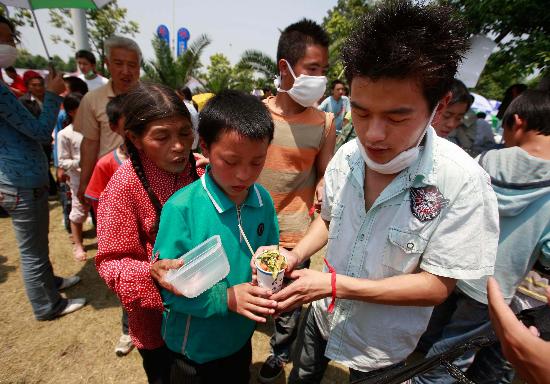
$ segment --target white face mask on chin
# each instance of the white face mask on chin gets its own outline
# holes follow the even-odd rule
[[[0,44],[0,68],[5,68],[13,66],[16,60],[17,56],[17,49],[14,47],[10,45],[6,44]]]
[[[431,115],[415,146],[398,154],[396,157],[385,163],[378,163],[369,158],[362,143],[356,138],[359,150],[368,168],[376,172],[383,174],[395,174],[412,165],[419,155],[419,146],[427,131],[434,117],[437,107],[436,105]]]
[[[314,105],[323,95],[326,89],[327,79],[325,76],[313,76],[300,74],[297,78],[289,63],[285,60],[288,66],[290,72],[294,79],[294,83],[291,89],[287,90],[280,89],[281,78],[280,74],[274,82],[278,92],[285,92],[296,102],[304,107],[309,107]]]

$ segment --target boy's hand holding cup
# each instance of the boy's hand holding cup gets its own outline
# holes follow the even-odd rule
[[[258,248],[251,261],[251,266],[253,274],[253,282],[257,283],[260,287],[268,289],[275,293],[281,290],[285,273],[290,273],[298,263],[298,259],[296,255],[281,247],[276,246],[265,246]]]

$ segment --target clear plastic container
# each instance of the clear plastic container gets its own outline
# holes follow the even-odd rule
[[[219,235],[215,235],[200,244],[179,258],[184,260],[184,265],[180,268],[176,270],[169,270],[164,278],[186,297],[193,298],[198,296],[205,291],[213,286],[221,280],[226,277],[230,270],[230,266]]]

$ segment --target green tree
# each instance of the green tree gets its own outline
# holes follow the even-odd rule
[[[216,94],[226,89],[230,89],[231,81],[232,69],[229,61],[226,56],[220,53],[216,53],[210,57],[210,64],[207,68],[206,74],[202,74],[198,79],[203,86],[205,91],[211,92]]]
[[[104,71],[103,63],[105,58],[104,41],[115,34],[135,36],[139,31],[139,26],[136,21],[126,21],[127,9],[119,7],[117,1],[115,0],[103,7],[99,9],[86,10],[86,17],[89,39],[92,49],[99,56],[100,68]],[[49,11],[50,17],[50,22],[53,26],[62,30],[71,37],[74,35],[70,11],[70,9],[52,9]],[[54,43],[62,43],[66,44],[74,50],[75,46],[73,39],[63,38],[59,35],[52,35],[51,38]]]
[[[243,70],[251,70],[254,76],[256,76],[255,82],[255,86],[259,88],[269,87],[273,87],[273,80],[278,74],[277,62],[268,55],[258,50],[246,50],[242,55],[237,67],[239,67]]]
[[[527,77],[538,71],[544,74],[548,74],[550,66],[550,14],[547,2],[534,0],[439,0],[443,3],[454,7],[468,22],[471,34],[485,34],[494,40],[499,50],[491,55],[476,87],[476,91],[492,98],[501,98],[506,88],[515,82],[526,81]]]
[[[15,67],[19,68],[36,69],[47,69],[49,64],[48,59],[43,56],[39,55],[34,55],[24,49],[19,49],[17,59],[15,63]],[[62,72],[76,72],[76,64],[74,58],[70,58],[68,62],[63,61],[59,56],[55,55],[51,58],[56,69]]]
[[[256,82],[253,77],[253,70],[248,66],[240,63],[233,67],[231,66],[230,62],[226,56],[220,53],[216,53],[210,57],[210,65],[208,65],[206,73],[203,73],[198,79],[201,83],[203,88],[202,91],[215,93],[216,94],[226,89],[234,89],[249,92],[254,88]]]
[[[155,52],[155,59],[142,64],[147,79],[167,85],[175,89],[181,88],[193,77],[197,77],[199,69],[201,68],[200,58],[204,50],[211,42],[208,36],[203,34],[193,41],[185,52],[180,56],[175,58],[168,44],[163,40],[156,37],[151,41]]]
[[[344,70],[343,65],[340,59],[340,53],[345,42],[353,30],[357,21],[367,12],[369,4],[373,1],[365,0],[338,0],[338,4],[329,10],[327,15],[323,20],[322,26],[328,34],[330,39],[329,52],[329,63],[330,67],[327,76],[329,80],[342,79],[344,75]]]

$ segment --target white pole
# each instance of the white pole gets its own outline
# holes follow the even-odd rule
[[[171,43],[171,51],[175,54],[173,55],[177,56],[177,53],[174,53],[176,36],[175,21],[175,13],[176,11],[175,0],[173,0],[172,9],[172,31],[171,38],[172,36]]]
[[[37,19],[33,9],[31,9],[31,12],[40,37],[47,56],[48,60],[51,60],[51,56],[50,55],[44,39]]]
[[[82,50],[80,49],[90,50],[90,47],[86,22],[86,14],[84,9],[71,9],[71,16],[72,18],[74,35],[76,50]]]

